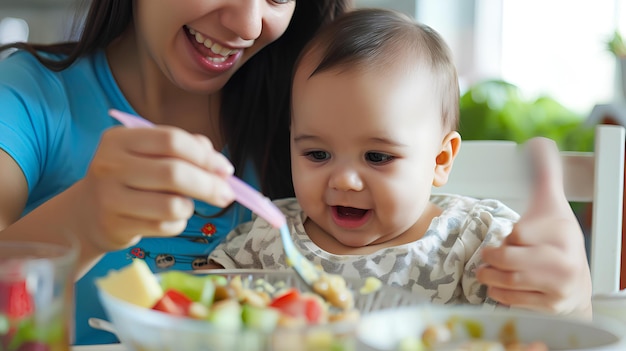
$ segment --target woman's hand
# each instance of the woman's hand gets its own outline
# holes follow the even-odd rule
[[[485,248],[482,256],[485,264],[477,270],[477,279],[488,286],[488,295],[495,300],[506,305],[540,311],[562,314],[573,313],[591,317],[591,281],[589,268],[586,256],[582,231],[564,194],[562,172],[558,148],[553,141],[543,138],[534,138],[527,143],[533,162],[535,177],[533,193],[527,212],[523,214],[510,235],[506,237],[501,246]]]
[[[198,135],[193,135],[174,127],[158,126],[153,128],[111,128],[105,132],[84,179],[76,184],[85,198],[79,209],[90,230],[93,245],[104,251],[119,249],[131,245],[143,236],[173,236],[183,231],[194,210],[193,198],[223,207],[234,201],[234,194],[224,179],[233,172],[233,167],[225,157],[214,149],[208,138]]]

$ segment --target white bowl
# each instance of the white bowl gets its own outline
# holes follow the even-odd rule
[[[294,329],[279,329],[271,334],[248,330],[232,333],[215,330],[209,322],[179,317],[140,307],[110,296],[104,290],[99,290],[100,299],[122,343],[131,351],[205,351],[209,350],[222,351],[268,351],[287,350],[291,351],[306,350],[306,342],[317,342],[320,336],[331,337],[333,346],[329,346],[328,350],[356,350],[355,323],[336,323]],[[373,311],[393,307],[415,305],[424,301],[406,290],[384,286],[376,292],[364,295],[357,293],[365,281],[346,279],[348,287],[355,292],[355,307],[364,315]],[[260,278],[273,285],[280,282],[303,290],[307,290],[302,280],[291,271],[237,270],[216,270],[209,273],[222,275],[229,279],[239,275],[243,282],[252,284]]]
[[[470,306],[452,306],[424,305],[373,312],[362,318],[357,333],[357,337],[367,350],[396,350],[401,341],[410,338],[419,338],[426,326],[434,324],[444,323],[451,318],[460,318],[465,321],[476,323],[482,327],[482,338],[488,340],[499,341],[499,334],[504,326],[511,322],[514,327],[514,332],[520,342],[525,343],[540,341],[546,344],[550,350],[582,350],[593,351],[626,350],[626,344],[617,325],[597,321],[589,322],[569,318],[552,316],[525,311],[501,309],[491,310]]]
[[[594,320],[601,320],[608,317],[609,318],[614,319],[622,323],[622,327],[626,335],[626,291],[622,289],[622,291],[610,294],[593,295],[592,300],[592,304]]]

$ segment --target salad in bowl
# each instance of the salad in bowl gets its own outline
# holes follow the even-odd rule
[[[199,350],[304,351],[356,351],[356,328],[362,316],[376,310],[421,304],[424,300],[405,290],[383,285],[375,278],[360,280],[345,279],[340,276],[326,275],[313,292],[293,271],[237,270],[214,270],[198,272],[171,271],[153,274],[142,260],[135,260],[131,265],[109,274],[97,282],[100,299],[120,341],[131,351]]]

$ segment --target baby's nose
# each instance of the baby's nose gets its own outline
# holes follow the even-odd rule
[[[363,190],[364,184],[362,179],[358,171],[353,168],[344,166],[339,168],[330,176],[330,182],[329,186],[334,189],[344,191],[359,191]]]

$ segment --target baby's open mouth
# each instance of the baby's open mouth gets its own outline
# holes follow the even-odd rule
[[[225,47],[205,36],[199,32],[190,27],[186,26],[185,25],[185,29],[189,37],[195,39],[195,42],[200,45],[194,46],[204,54],[205,58],[213,62],[218,63],[222,63],[226,61],[231,55],[238,53],[241,49],[233,49]]]
[[[356,229],[364,225],[369,221],[372,216],[373,210],[369,209],[361,209],[352,207],[340,206],[332,206],[331,210],[333,219],[335,224],[346,229]]]
[[[350,207],[338,206],[333,206],[333,210],[338,218],[349,220],[357,220],[362,218],[366,215],[369,210]]]

